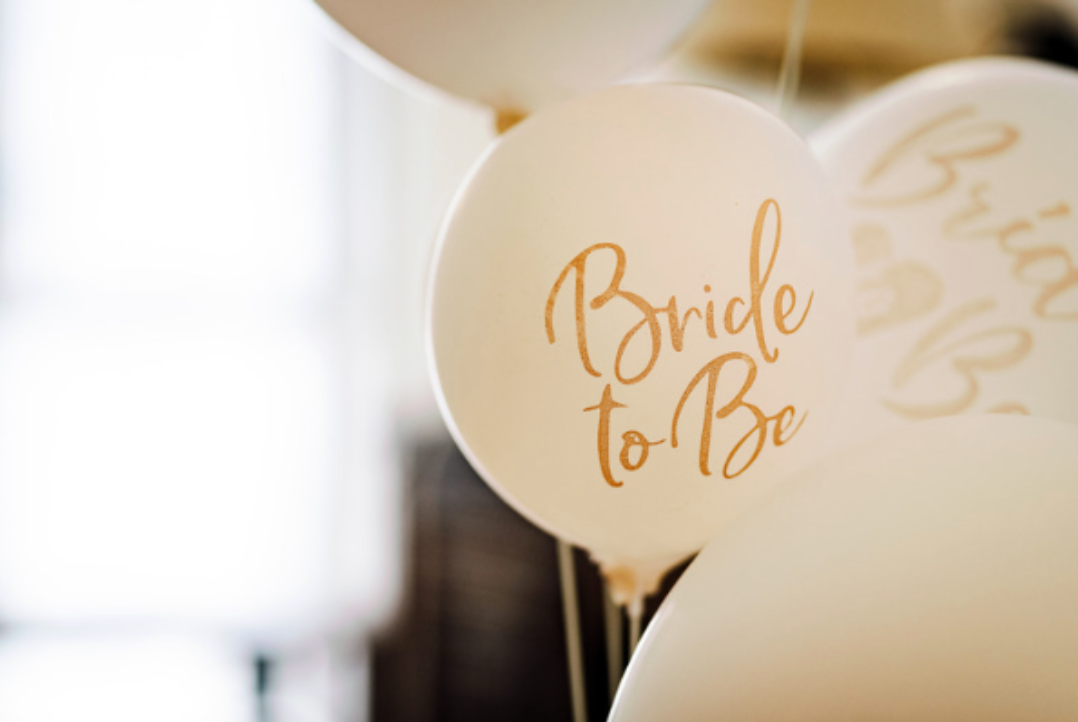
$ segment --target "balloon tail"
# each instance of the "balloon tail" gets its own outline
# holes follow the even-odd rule
[[[571,699],[574,722],[587,722],[586,703],[586,693],[583,664],[582,640],[578,597],[572,549],[568,543],[558,539],[558,557],[562,596],[567,656]]]
[[[657,592],[666,573],[684,558],[679,556],[661,557],[644,562],[612,559],[593,553],[593,558],[599,566],[606,590],[613,603],[626,609],[630,624],[630,636],[629,641],[630,655],[639,640],[645,600],[650,595]]]
[[[607,590],[615,604],[629,608],[630,615],[633,608],[639,608],[642,612],[644,600],[659,589],[662,579],[671,568],[681,561],[682,557],[669,557],[652,560],[648,563],[611,559],[593,553],[592,558],[598,565]]]
[[[495,124],[496,132],[500,135],[506,132],[526,117],[526,113],[513,109],[495,109]]]
[[[794,0],[778,82],[777,94],[778,100],[778,116],[784,120],[789,121],[800,80],[803,41],[811,0]]]
[[[623,650],[623,623],[621,609],[614,600],[608,585],[604,579],[604,611],[605,633],[608,667],[608,682],[610,699],[614,700],[624,667]]]

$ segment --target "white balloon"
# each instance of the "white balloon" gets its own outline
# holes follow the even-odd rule
[[[655,85],[613,88],[542,111],[503,136],[466,182],[440,235],[430,302],[432,367],[449,427],[477,470],[515,508],[541,527],[592,552],[624,599],[639,598],[668,567],[701,547],[725,521],[808,453],[840,384],[852,335],[844,285],[849,253],[834,224],[836,204],[818,165],[798,136],[768,113],[738,97],[703,87]]]
[[[872,97],[820,131],[812,142],[846,204],[857,263],[855,295],[858,332],[850,385],[836,423],[835,444],[841,444],[907,421],[968,412],[1016,412],[1078,422],[1078,385],[1070,382],[1078,358],[1078,73],[1027,60],[984,58],[945,65],[917,74]]]
[[[546,0],[542,2],[507,2],[499,0],[315,0],[329,16],[370,49],[409,74],[459,96],[477,100],[503,111],[526,113],[560,99],[602,87],[661,54],[692,22],[711,0]]]
[[[622,683],[610,722],[765,720],[769,722],[923,720],[938,722],[1062,722],[1078,719],[1078,523],[1078,427],[1044,419],[985,415],[955,417],[913,424],[832,457],[782,487],[775,496],[717,536],[687,569],[651,623]]]

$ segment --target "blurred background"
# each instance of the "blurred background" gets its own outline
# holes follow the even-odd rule
[[[301,0],[190,0],[180,4],[127,0],[0,0],[0,720],[7,722],[197,720],[208,722],[519,720],[569,718],[554,544],[495,498],[456,452],[437,414],[426,371],[421,317],[427,266],[438,222],[462,176],[495,136],[489,112],[358,61],[337,47],[315,3]],[[806,35],[802,89],[792,123],[805,134],[864,93],[912,70],[952,58],[1001,52],[1031,55],[1072,66],[1078,61],[1077,6],[1069,2],[982,0],[814,0]],[[719,0],[665,59],[628,79],[711,83],[771,105],[792,0]],[[592,716],[600,720],[607,704],[599,584],[588,561],[579,557]]]

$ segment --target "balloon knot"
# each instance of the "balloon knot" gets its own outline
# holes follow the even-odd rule
[[[643,606],[645,598],[657,591],[662,575],[642,574],[640,570],[632,566],[621,564],[606,565],[600,563],[600,568],[607,585],[611,598],[617,605],[625,607],[631,616],[640,616],[643,611]]]
[[[525,112],[515,109],[500,108],[495,110],[495,124],[496,130],[499,135],[503,134],[528,116]]]

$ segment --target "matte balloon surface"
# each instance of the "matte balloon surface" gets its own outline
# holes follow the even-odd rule
[[[1078,422],[1078,384],[1071,382],[1078,356],[1078,73],[1031,61],[993,58],[962,61],[919,73],[870,98],[820,131],[812,141],[849,210],[849,236],[855,249],[857,337],[851,383],[834,430],[837,445],[908,421],[969,412],[1012,412]]]
[[[475,171],[455,203],[441,236],[431,295],[431,339],[434,373],[449,426],[477,469],[511,504],[541,527],[591,551],[611,575],[630,586],[700,548],[727,519],[806,456],[837,392],[851,341],[849,300],[843,289],[850,262],[835,219],[836,205],[821,170],[801,140],[773,116],[740,98],[709,88],[658,85],[614,88],[543,111],[507,133]]]
[[[1078,719],[1078,563],[1078,426],[1049,420],[989,415],[955,417],[913,424],[838,454],[799,476],[710,543],[681,577],[648,629],[618,693],[610,722],[707,721],[830,722],[836,720],[966,722],[1062,722]]]
[[[682,33],[708,4],[708,0],[550,0],[539,2],[508,2],[501,0],[315,0],[345,30],[383,58],[412,75],[456,95],[477,100],[504,111],[531,112],[551,102],[607,85],[645,62],[652,61]]]

